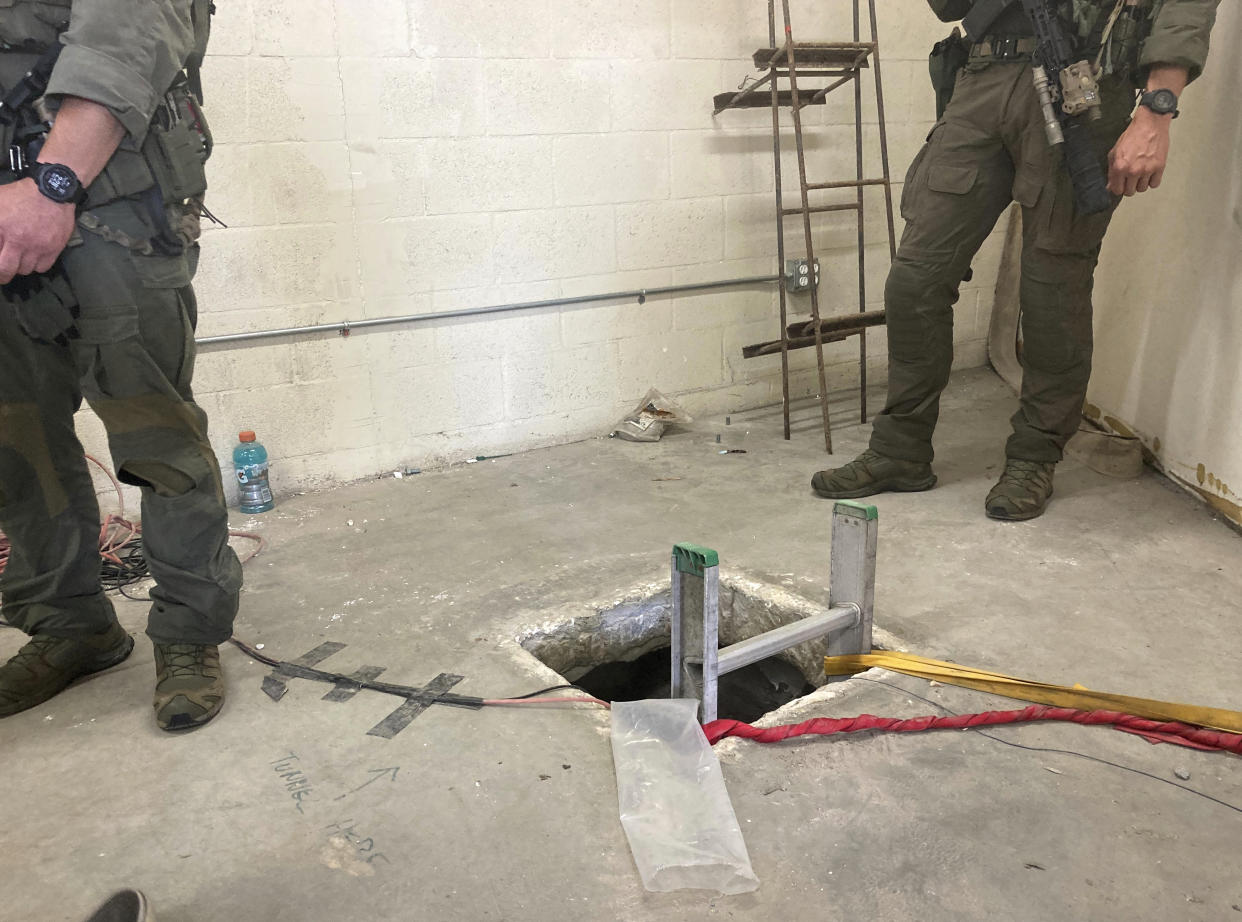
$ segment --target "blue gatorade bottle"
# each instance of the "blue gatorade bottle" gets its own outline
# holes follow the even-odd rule
[[[256,441],[256,434],[252,431],[241,431],[239,435],[239,444],[234,448],[233,459],[237,478],[239,483],[240,509],[243,513],[250,514],[262,513],[275,508],[269,481],[268,455],[262,444]]]

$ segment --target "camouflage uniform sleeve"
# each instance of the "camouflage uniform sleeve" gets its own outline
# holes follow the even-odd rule
[[[1219,0],[1164,0],[1153,25],[1152,31],[1142,48],[1139,63],[1143,75],[1154,65],[1164,64],[1186,67],[1191,81],[1201,74],[1207,58],[1210,32],[1214,23]]]
[[[194,46],[194,32],[191,16],[191,0],[93,0],[73,4],[69,28],[61,40],[65,46],[49,81],[48,94],[78,96],[108,107],[122,124],[135,145],[141,144],[157,105],[174,80]]]
[[[943,22],[952,22],[962,19],[969,11],[973,4],[973,0],[927,0],[933,11]]]

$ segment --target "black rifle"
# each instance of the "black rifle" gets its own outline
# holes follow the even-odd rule
[[[1106,211],[1114,205],[1103,167],[1094,147],[1090,121],[1099,118],[1100,98],[1094,65],[1076,55],[1074,44],[1067,36],[1049,0],[1021,0],[1024,11],[1035,29],[1038,44],[1035,54],[1034,78],[1044,116],[1046,131],[1051,145],[1064,144],[1064,160],[1072,181],[1077,212],[1088,215]]]
[[[18,276],[0,287],[0,294],[15,313],[18,324],[29,337],[38,342],[65,344],[78,335],[76,324],[79,306],[59,260],[47,273]],[[44,95],[53,70],[63,46],[57,41],[41,55],[35,64],[0,101],[0,124],[14,126],[8,157],[8,169],[20,178],[30,163],[36,159],[49,127],[35,110],[37,100]]]

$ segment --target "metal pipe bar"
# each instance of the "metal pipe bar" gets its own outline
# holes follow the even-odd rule
[[[875,61],[874,72],[878,122],[878,128],[882,165],[882,172],[885,179],[885,192],[887,216],[887,228],[891,259],[895,260],[897,247],[896,243],[888,144],[879,50],[877,15],[875,0],[869,0],[869,11],[872,40],[875,44],[874,55]]]
[[[782,161],[780,141],[780,95],[776,78],[776,69],[774,64],[770,74],[772,78],[770,92],[773,132],[773,148],[776,204],[778,215],[776,231],[777,235],[778,267],[783,270],[785,263],[785,246],[783,220],[780,212],[783,199],[782,180]],[[790,375],[787,337],[782,332],[781,363],[783,433],[785,441],[791,440]],[[779,309],[781,329],[785,329],[788,320],[787,283],[782,272],[779,282]],[[770,47],[776,49],[776,23],[775,0],[768,0]]]
[[[860,314],[866,312],[865,226],[864,189],[862,183],[864,176],[864,146],[862,104],[862,84],[860,79],[854,85],[856,153],[857,202],[858,290]],[[867,336],[865,330],[859,333],[860,381],[860,421],[865,423],[867,419]],[[853,33],[855,42],[861,41],[860,0],[853,0]],[[877,50],[873,33],[873,51]]]
[[[781,275],[747,277],[617,292],[503,304],[464,309],[349,321],[203,337],[196,340],[197,345],[206,346],[228,344],[317,333],[336,332],[346,335],[356,330],[392,325],[502,313],[523,310],[575,305],[607,301],[637,299],[641,305],[650,296],[779,282]]]
[[[808,215],[818,213],[849,211],[858,210],[859,206],[857,202],[852,202],[813,206],[808,206],[805,208],[786,208],[782,209],[782,215],[787,216],[800,215]]]
[[[768,75],[758,80],[754,83],[742,89],[725,104],[716,107],[713,111],[713,116],[717,115],[726,110],[736,105],[744,98],[748,96],[766,84],[774,79],[774,73],[770,72]]]
[[[789,0],[782,0],[783,21],[785,28],[786,59],[789,71],[788,76],[792,101],[791,111],[794,124],[801,198],[805,245],[808,265],[815,266],[815,257],[807,185],[806,159],[800,110],[795,43],[792,35],[790,5]],[[821,335],[818,326],[821,318],[817,286],[812,285],[810,292],[812,317],[816,325],[815,330],[818,382],[826,452],[832,453],[832,437],[826,366]]]
[[[885,185],[890,181],[884,178],[877,179],[851,180],[808,184],[808,190],[815,190],[834,189],[843,188],[853,188],[860,185],[864,186]]]
[[[861,618],[859,606],[850,604],[799,620],[721,649],[717,655],[717,671],[719,675],[724,675],[782,652],[795,645],[818,638],[835,631],[856,626]]]
[[[743,347],[743,358],[755,358],[780,352],[783,348],[789,351],[812,347],[816,345],[815,337],[804,337],[800,338],[786,337],[785,339],[756,344]],[[845,340],[848,336],[857,334],[861,329],[855,329],[837,333],[822,335],[820,342],[825,345]]]
[[[857,72],[851,71],[833,83],[817,92],[804,103],[803,106],[820,104],[826,102],[826,98],[829,93],[853,80],[857,85]]]
[[[855,331],[862,328],[881,325],[886,322],[886,311],[878,310],[855,314],[846,314],[822,318],[820,326],[821,331],[826,334]],[[787,334],[790,339],[813,336],[812,321],[802,320],[787,326]]]

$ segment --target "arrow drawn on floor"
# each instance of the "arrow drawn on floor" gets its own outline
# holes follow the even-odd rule
[[[335,800],[340,800],[351,794],[356,793],[366,787],[388,774],[391,773],[391,780],[395,782],[400,767],[389,767],[391,768],[373,769],[367,771],[373,776],[357,788],[336,797]]]

